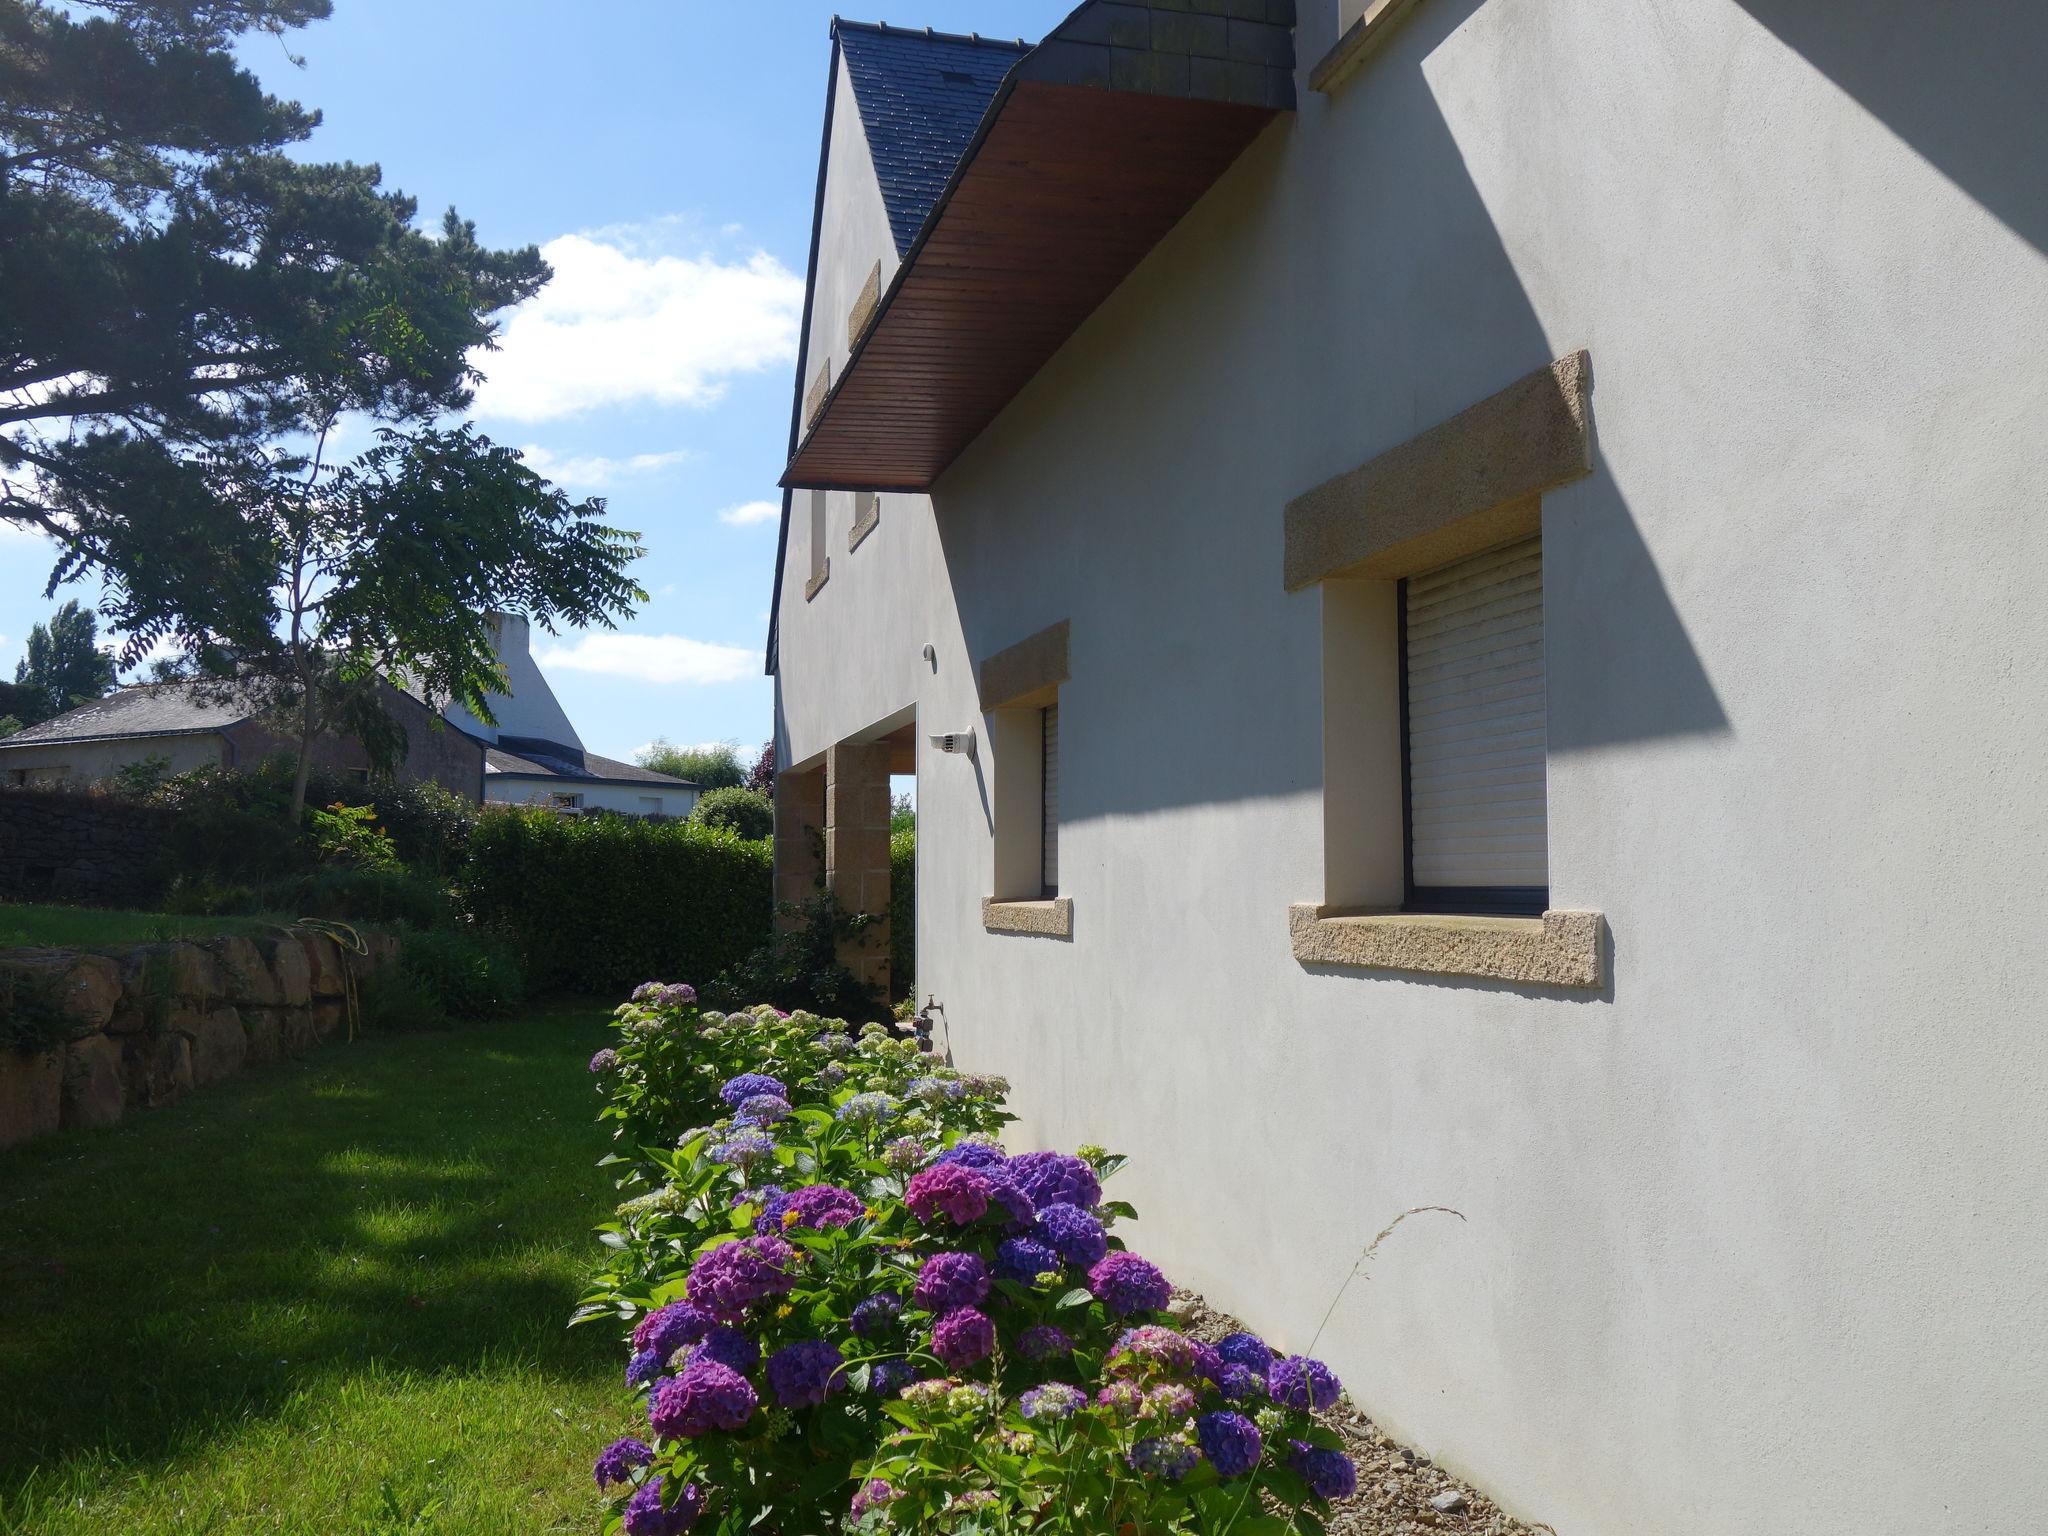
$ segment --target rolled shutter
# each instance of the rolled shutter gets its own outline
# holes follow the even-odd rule
[[[1042,886],[1047,894],[1057,893],[1058,887],[1058,745],[1059,738],[1058,705],[1052,705],[1042,711],[1043,746],[1042,865]]]
[[[1546,740],[1540,535],[1472,558],[1403,583],[1411,875],[1418,906],[1432,890],[1468,893],[1470,910],[1539,908],[1547,900]]]

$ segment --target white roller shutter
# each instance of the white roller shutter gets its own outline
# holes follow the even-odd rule
[[[1404,597],[1412,882],[1416,893],[1447,889],[1519,893],[1539,903],[1548,884],[1545,778],[1546,734],[1540,537],[1533,537],[1406,581]]]
[[[1043,793],[1042,812],[1042,886],[1047,895],[1058,891],[1058,745],[1059,739],[1058,708],[1056,704],[1042,710]]]

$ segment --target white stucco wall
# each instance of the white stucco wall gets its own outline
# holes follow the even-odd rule
[[[1061,889],[1074,900],[1073,942],[987,935],[989,762],[920,754],[919,989],[944,1001],[959,1061],[1015,1079],[1019,1144],[1103,1142],[1139,1153],[1117,1185],[1144,1213],[1138,1246],[1284,1345],[1303,1346],[1362,1242],[1406,1206],[1446,1203],[1467,1216],[1409,1221],[1339,1310],[1322,1345],[1359,1401],[1395,1432],[1566,1536],[1727,1536],[1828,1530],[1893,1536],[2034,1529],[2048,1494],[2048,1044],[2038,983],[2048,911],[2048,524],[2035,509],[2048,471],[2048,294],[2039,109],[2015,61],[2048,56],[2048,15],[2011,5],[1853,17],[1769,0],[1430,0],[1349,87],[1273,127],[939,484],[935,516],[897,512],[807,606],[797,548],[783,586],[779,709],[787,761],[911,707],[924,733],[977,720],[973,661],[1065,617],[1074,677],[1062,691]],[[1612,981],[1601,995],[1552,995],[1487,983],[1303,970],[1289,954],[1286,905],[1322,895],[1321,593],[1281,590],[1283,502],[1581,345],[1593,356],[1597,469],[1544,502],[1552,903],[1608,915]]]
[[[659,815],[676,818],[687,816],[697,803],[698,791],[659,785],[598,785],[574,781],[525,778],[499,774],[486,774],[483,793],[487,803],[551,805],[557,792],[581,795],[580,809],[603,809],[636,816]]]
[[[27,770],[40,782],[43,776],[62,770],[62,781],[84,784],[110,780],[121,767],[155,756],[167,759],[169,775],[223,764],[225,741],[215,733],[129,738],[96,742],[61,742],[8,748],[0,741],[0,782],[8,782],[13,772]]]
[[[504,737],[538,739],[576,747],[583,744],[530,652],[530,622],[522,615],[494,614],[499,662],[507,677],[507,689],[486,696],[496,723],[489,726],[460,704],[450,704],[442,713],[459,728],[493,743]]]

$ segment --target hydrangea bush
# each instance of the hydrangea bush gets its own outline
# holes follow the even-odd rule
[[[637,1401],[637,1421],[596,1457],[594,1479],[608,1501],[606,1535],[667,1536],[684,1531],[903,1532],[1261,1536],[1321,1532],[1317,1509],[1356,1484],[1337,1437],[1315,1420],[1341,1390],[1327,1367],[1240,1333],[1212,1348],[1167,1326],[1168,1280],[1115,1234],[1131,1207],[1104,1199],[1102,1185],[1124,1161],[1098,1148],[1007,1155],[998,1143],[1007,1084],[946,1069],[886,1030],[761,1008],[730,1014],[701,1009],[691,988],[646,984],[617,1012],[618,1042],[591,1062],[616,1132],[624,1202],[601,1233],[610,1257],[576,1317],[622,1328],[624,1389]]]

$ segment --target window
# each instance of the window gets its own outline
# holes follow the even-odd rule
[[[810,572],[805,591],[807,600],[813,597],[829,577],[829,558],[826,551],[828,516],[828,493],[820,488],[809,491],[809,550]]]
[[[553,792],[550,798],[550,802],[554,808],[565,810],[577,810],[583,806],[583,797],[582,793],[566,792]]]
[[[640,813],[644,816],[657,816],[661,814],[663,809],[663,802],[661,796],[639,796]]]
[[[360,785],[367,785],[370,780],[370,769],[365,767],[343,769],[343,775],[349,782]]]
[[[1040,838],[1041,846],[1040,869],[1043,898],[1052,898],[1058,894],[1059,882],[1058,844],[1059,823],[1058,774],[1059,712],[1055,702],[1040,711],[1041,775],[1042,785]]]
[[[1548,906],[1545,692],[1540,534],[1400,582],[1405,907],[1412,911],[1536,915]]]

